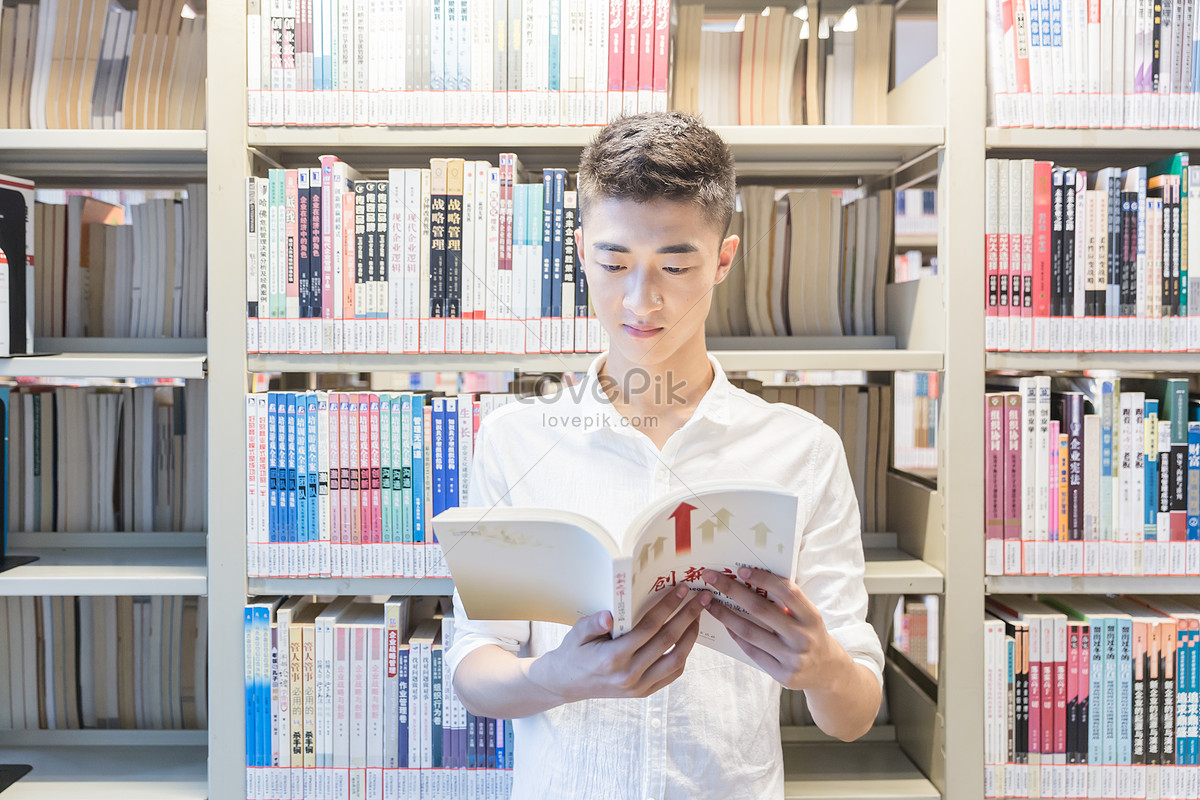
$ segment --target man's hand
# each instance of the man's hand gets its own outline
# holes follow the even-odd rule
[[[709,591],[693,592],[682,586],[676,590],[665,594],[626,635],[611,639],[612,615],[606,611],[580,619],[567,634],[558,648],[543,655],[528,666],[529,679],[560,699],[562,703],[597,697],[646,697],[678,678],[683,672],[687,657],[697,638],[700,614],[713,598]]]
[[[869,729],[878,711],[881,695],[876,675],[864,665],[856,663],[826,628],[820,613],[794,582],[759,569],[740,568],[739,575],[755,587],[766,591],[768,598],[726,575],[710,570],[705,571],[704,580],[749,613],[752,619],[748,619],[716,602],[708,604],[708,611],[725,626],[733,639],[752,661],[788,689],[805,690],[814,719],[823,731],[846,741],[857,739]]]
[[[724,625],[736,643],[754,662],[786,688],[797,690],[807,689],[826,690],[836,688],[853,662],[843,648],[828,632],[818,611],[794,582],[762,570],[742,567],[738,574],[752,585],[767,592],[765,597],[731,577],[712,570],[705,570],[704,580],[750,614],[753,619],[747,619],[718,602],[711,603],[707,610]]]

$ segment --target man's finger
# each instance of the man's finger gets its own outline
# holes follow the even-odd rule
[[[802,621],[807,623],[821,620],[820,613],[794,582],[763,569],[742,567],[738,574],[752,585],[767,591],[768,595]],[[740,575],[747,571],[749,575]]]
[[[672,616],[690,592],[689,588],[683,584],[675,589],[662,595],[634,627],[631,631],[617,640],[632,650],[638,649],[647,643],[663,626]]]
[[[772,652],[778,648],[782,642],[780,636],[774,632],[724,606],[718,601],[714,600],[708,607],[708,612],[724,626],[731,633],[765,651]]]
[[[705,570],[704,581],[726,596],[733,602],[742,608],[762,626],[782,635],[794,622],[785,610],[735,579],[711,570]]]
[[[604,610],[581,619],[568,634],[568,638],[575,635],[577,644],[584,644],[591,641],[608,636],[611,632],[613,624],[613,618],[611,612]]]
[[[705,595],[711,600],[711,594],[707,592],[691,592],[692,596],[687,601],[671,619],[634,654],[632,668],[638,671],[645,670],[674,645],[676,645],[690,625],[700,617],[706,600]]]
[[[675,644],[674,648],[664,655],[660,656],[643,674],[642,683],[650,685],[652,693],[673,681],[684,668],[687,658],[696,642],[699,629],[699,619],[692,621],[686,628]]]

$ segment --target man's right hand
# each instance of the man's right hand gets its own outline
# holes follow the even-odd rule
[[[684,585],[672,592],[666,593],[626,635],[611,639],[612,617],[606,610],[580,619],[567,634],[558,648],[539,657],[528,668],[528,678],[566,703],[596,697],[646,697],[674,681],[682,674],[689,653],[697,638],[700,614],[713,597],[708,591],[692,592]]]

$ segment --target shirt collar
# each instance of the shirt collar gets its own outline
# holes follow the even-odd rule
[[[706,353],[714,371],[712,383],[698,403],[688,424],[699,417],[720,425],[728,425],[730,421],[729,397],[733,387],[729,381],[722,366],[712,353]],[[608,357],[608,351],[604,351],[593,359],[584,378],[581,404],[585,410],[608,418],[616,424],[611,426],[599,425],[585,427],[585,432],[593,432],[610,426],[620,431],[620,415],[604,392],[599,381],[599,372]]]

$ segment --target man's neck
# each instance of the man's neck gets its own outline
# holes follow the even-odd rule
[[[696,406],[712,384],[715,375],[703,337],[681,346],[668,360],[648,365],[629,360],[616,349],[611,349],[599,373],[608,398],[617,407],[639,416],[654,416],[665,419],[690,417]]]

